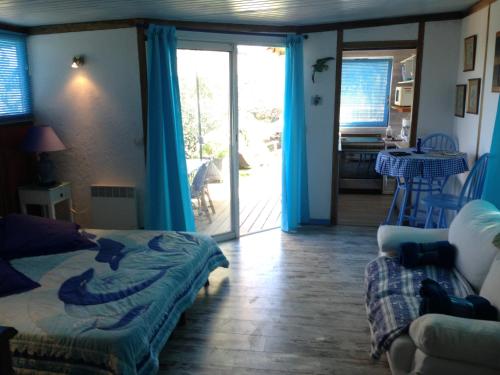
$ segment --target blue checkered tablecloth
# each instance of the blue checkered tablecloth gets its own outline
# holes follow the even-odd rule
[[[388,176],[408,178],[421,177],[430,179],[449,176],[462,173],[469,170],[467,160],[467,155],[464,153],[447,153],[429,151],[423,154],[413,154],[414,148],[407,149],[392,149],[379,152],[377,157],[375,169],[379,174]],[[411,154],[407,156],[396,156],[389,154],[394,151],[399,152],[407,152]]]

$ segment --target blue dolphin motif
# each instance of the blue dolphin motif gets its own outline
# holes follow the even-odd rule
[[[177,234],[182,236],[188,241],[196,244],[200,244],[199,239],[195,237],[188,233],[184,232],[176,232]]]
[[[172,248],[163,248],[160,243],[163,239],[165,235],[159,235],[152,238],[148,243],[148,247],[152,250],[160,252],[178,253],[181,252],[187,254],[189,253],[182,245],[182,243],[178,243],[174,244]],[[186,233],[176,232],[176,234],[181,235],[186,240],[197,243],[194,239],[194,237]],[[189,239],[192,238],[193,240]]]
[[[148,242],[148,247],[153,250],[156,251],[162,252],[165,251],[160,245],[160,241],[163,239],[163,235],[159,235],[154,237]]]
[[[99,245],[98,255],[96,255],[95,260],[102,263],[109,263],[111,270],[117,270],[120,262],[127,253],[121,251],[126,247],[122,243],[109,239],[105,238],[101,238],[97,241]]]
[[[97,329],[109,331],[110,330],[115,330],[123,328],[126,326],[136,318],[146,311],[149,307],[149,303],[148,305],[144,305],[138,306],[132,309],[128,312],[117,322],[111,325],[104,327],[100,327],[96,325]]]
[[[100,325],[100,320],[99,318],[94,321],[91,326],[87,328],[79,333],[84,333],[94,329],[97,329],[106,331],[117,330],[125,327],[131,322],[146,311],[151,304],[146,305],[141,305],[133,308],[120,318],[117,322],[107,326]]]
[[[58,294],[59,299],[66,304],[80,305],[81,306],[102,304],[123,299],[138,292],[145,289],[164,276],[168,268],[165,268],[161,270],[154,276],[142,282],[122,290],[106,293],[93,293],[87,290],[87,283],[91,281],[94,276],[95,269],[91,268],[79,275],[69,278],[60,287]]]

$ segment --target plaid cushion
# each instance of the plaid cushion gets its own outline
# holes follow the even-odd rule
[[[428,278],[435,280],[451,295],[463,297],[474,293],[469,284],[458,271],[441,268],[431,265],[410,269],[401,266],[397,257],[378,257],[367,265],[365,272],[366,306],[371,333],[371,356],[377,360],[383,353],[389,349],[393,341],[399,336],[406,333],[412,321],[419,317],[419,307],[421,298],[419,292],[422,280]]]

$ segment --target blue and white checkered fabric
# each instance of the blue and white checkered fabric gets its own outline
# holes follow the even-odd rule
[[[450,296],[464,297],[474,293],[472,288],[456,269],[449,270],[432,265],[423,266],[411,269],[401,266],[397,257],[378,257],[367,265],[365,272],[366,302],[369,323],[372,335],[371,346],[371,354],[374,359],[378,359],[384,352],[388,350],[395,339],[406,332],[411,322],[419,317],[419,307],[421,299],[419,292],[423,279],[430,278],[438,282]]]
[[[469,170],[467,162],[467,155],[464,153],[459,153],[456,155],[439,155],[436,153],[430,152],[423,154],[417,154],[413,153],[414,149],[400,149],[398,150],[387,150],[379,152],[377,157],[375,169],[379,174],[388,176],[409,178],[420,177],[429,179],[440,178],[462,173]],[[393,151],[405,151],[411,153],[411,155],[405,156],[394,156],[389,153]]]

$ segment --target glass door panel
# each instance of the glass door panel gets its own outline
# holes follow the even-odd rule
[[[231,120],[231,59],[232,51],[187,49],[177,49],[177,66],[180,90],[184,137],[188,173],[190,177],[191,195],[197,231],[211,236],[234,234],[234,199],[231,162],[232,149],[231,134],[232,125]]]
[[[279,227],[281,222],[281,166],[282,154],[281,143],[283,124],[283,108],[285,69],[285,48],[262,46],[237,45],[238,69],[238,120],[239,142],[238,146],[239,158],[239,231],[241,235],[248,234]]]

